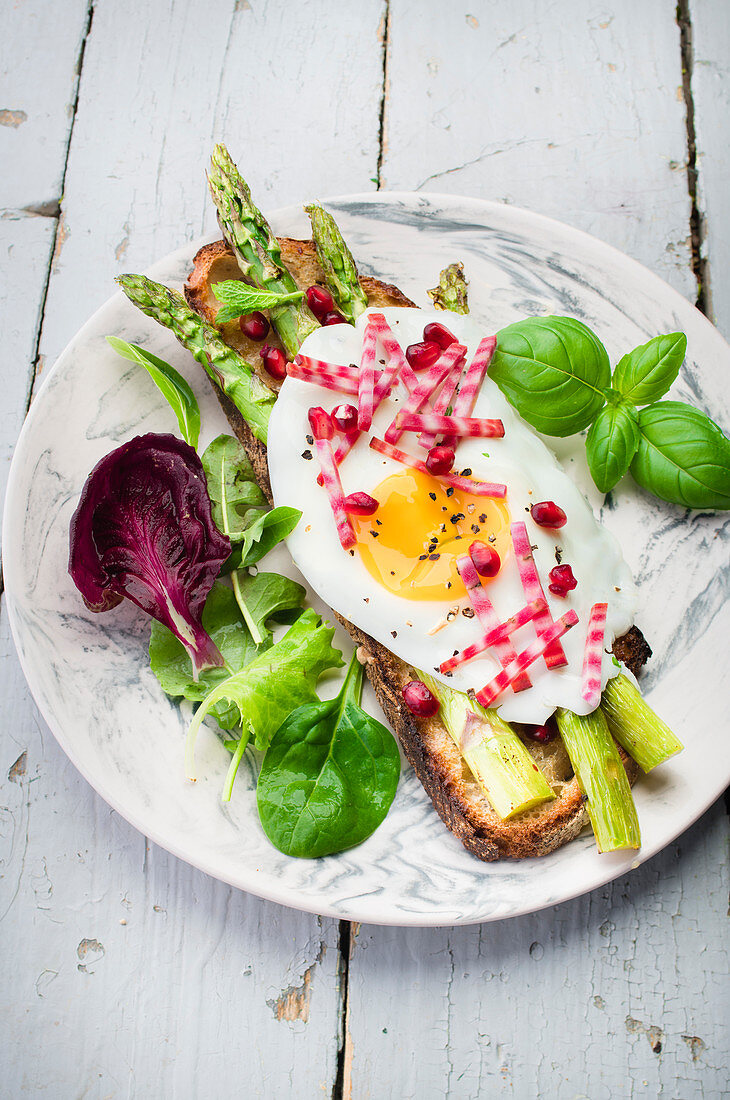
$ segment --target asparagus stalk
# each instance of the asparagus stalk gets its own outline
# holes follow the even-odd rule
[[[326,283],[341,313],[350,323],[354,323],[359,315],[367,308],[368,302],[367,297],[360,284],[355,262],[333,217],[319,205],[312,204],[304,208],[311,219],[313,238],[320,263],[324,271]]]
[[[239,267],[245,278],[259,288],[282,294],[296,293],[298,289],[292,277],[282,263],[280,246],[264,216],[252,202],[250,190],[231,158],[225,145],[219,143],[213,151],[208,179],[211,195],[217,210],[220,227],[237,260]],[[270,309],[270,318],[289,358],[293,360],[305,338],[320,326],[303,298],[297,302],[289,301]]]
[[[608,681],[602,697],[601,707],[613,736],[634,759],[646,773],[682,749],[683,745],[669,728],[646,703],[632,682],[623,673]]]
[[[117,277],[117,282],[129,299],[145,313],[170,330],[204,368],[210,377],[233,402],[247,422],[256,438],[266,444],[268,421],[276,396],[261,382],[247,363],[223,341],[217,329],[205,321],[188,306],[181,294],[140,275],[128,274]]]
[[[457,262],[450,265],[441,272],[438,286],[427,291],[437,309],[445,310],[466,315],[469,311],[467,296],[467,285],[464,273],[463,264]]]
[[[554,793],[522,742],[509,725],[500,718],[494,710],[486,709],[471,701],[467,695],[442,684],[429,675],[419,671],[418,675],[441,702],[439,716],[478,783],[482,788],[498,816],[505,820],[554,798]]]
[[[599,851],[604,852],[640,846],[640,829],[629,783],[615,743],[612,738],[605,718],[600,708],[584,717],[563,709],[556,710],[557,725],[581,789],[587,798],[587,806]]]

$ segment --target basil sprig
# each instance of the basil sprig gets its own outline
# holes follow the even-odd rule
[[[659,335],[623,356],[611,374],[608,356],[601,342],[583,323],[566,317],[531,317],[506,327],[497,334],[497,346],[489,374],[524,419],[544,434],[565,437],[589,427],[586,443],[588,466],[598,489],[608,493],[628,471],[641,486],[663,500],[690,508],[730,509],[730,441],[706,414],[683,402],[660,400],[676,379],[686,352],[686,337],[682,332]]]
[[[216,315],[216,324],[220,325],[259,310],[272,309],[293,301],[299,301],[303,296],[303,291],[295,291],[288,293],[280,293],[255,288],[239,280],[233,279],[213,284],[212,289],[217,299],[223,304]]]

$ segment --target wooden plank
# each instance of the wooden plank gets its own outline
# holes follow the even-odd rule
[[[727,184],[730,177],[730,152],[727,139],[727,121],[730,109],[730,10],[727,5],[700,0],[694,0],[690,5],[691,27],[692,73],[691,83],[697,151],[698,189],[698,205],[703,222],[704,234],[703,249],[707,275],[708,314],[726,336],[730,338],[730,275],[726,258],[730,252],[730,207],[727,200]]]
[[[349,1010],[353,1097],[392,1095],[455,1099],[483,1096],[547,1096],[562,1100],[585,1096],[600,1100],[621,1096],[681,1096],[683,1100],[722,1095],[726,1084],[726,1021],[728,1017],[728,958],[724,949],[728,880],[727,864],[717,858],[727,839],[727,816],[720,802],[676,843],[630,875],[581,899],[533,915],[487,925],[453,929],[408,930],[362,927],[357,933],[350,967]]]
[[[382,69],[379,33],[383,0],[334,8],[323,0],[300,7],[276,0],[260,3],[188,0],[171,5],[137,2],[123,6],[106,0],[97,5],[86,51],[60,228],[41,346],[44,362],[52,363],[83,320],[112,293],[116,273],[139,270],[202,233],[217,234],[214,210],[206,192],[205,172],[214,140],[226,140],[263,209],[340,192],[372,189],[377,170],[379,86]],[[200,46],[201,18],[205,27],[205,49]]]
[[[430,6],[427,19],[418,0],[400,0],[391,7],[388,60],[389,90],[385,115],[386,144],[382,176],[383,188],[455,192],[524,206],[582,228],[636,257],[694,301],[697,290],[690,266],[689,205],[686,176],[686,137],[679,38],[673,7],[662,0],[636,4],[628,0],[613,0],[612,4],[567,0],[549,11],[526,1],[504,5],[462,2]]]

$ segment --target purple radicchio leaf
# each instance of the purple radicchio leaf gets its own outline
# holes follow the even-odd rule
[[[204,469],[194,448],[172,435],[152,433],[134,438],[104,457],[90,473],[71,521],[69,572],[90,611],[108,611],[126,597],[177,635],[191,656],[195,678],[202,669],[225,664],[222,656],[200,622],[203,606],[223,563],[231,552],[230,542],[214,525]]]

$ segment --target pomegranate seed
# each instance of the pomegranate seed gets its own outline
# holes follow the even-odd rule
[[[443,324],[437,323],[429,323],[424,327],[423,334],[424,341],[437,343],[442,350],[446,350],[452,343],[456,342],[456,338]]]
[[[566,513],[554,501],[545,501],[531,505],[531,514],[535,523],[542,527],[553,529],[557,529],[563,527],[567,521]]]
[[[311,407],[308,411],[308,416],[309,422],[313,436],[317,439],[328,440],[332,439],[334,432],[333,425],[329,414],[321,407]]]
[[[403,699],[411,713],[418,717],[430,717],[437,713],[440,706],[440,702],[422,681],[411,681],[404,686],[402,690]]]
[[[344,502],[345,511],[350,514],[366,516],[373,515],[379,506],[379,502],[375,498],[364,492],[355,492],[345,497]]]
[[[256,311],[247,316],[243,316],[239,319],[239,323],[242,333],[251,340],[258,341],[265,339],[269,332],[270,325],[268,320],[264,314],[260,311]]]
[[[278,380],[283,380],[286,376],[286,357],[282,351],[265,343],[260,352],[264,368],[271,377]]]
[[[308,304],[312,312],[320,321],[328,313],[334,310],[334,301],[329,291],[325,288],[318,285],[312,285],[305,291]]]
[[[550,583],[548,589],[556,595],[563,597],[567,596],[568,592],[576,588],[577,581],[569,564],[557,566],[550,571],[549,576]]]
[[[448,473],[452,469],[455,459],[454,448],[442,445],[433,447],[429,451],[426,460],[426,466],[429,472],[434,475],[440,475]]]
[[[487,544],[480,540],[476,540],[469,548],[469,553],[477,573],[484,577],[490,578],[496,576],[501,567],[501,560],[497,551]]]
[[[357,427],[358,411],[356,407],[350,404],[342,404],[335,407],[331,414],[332,420],[336,428],[347,433],[352,431]]]
[[[326,313],[321,319],[321,323],[323,327],[339,324],[346,324],[347,322],[344,316],[335,310]]]
[[[525,730],[526,736],[535,741],[543,744],[548,743],[554,739],[557,732],[547,725],[537,725],[535,726],[527,726]]]
[[[409,364],[414,371],[423,370],[428,368],[434,364],[441,354],[441,347],[437,342],[429,341],[419,342],[408,346],[405,351],[405,356]]]

